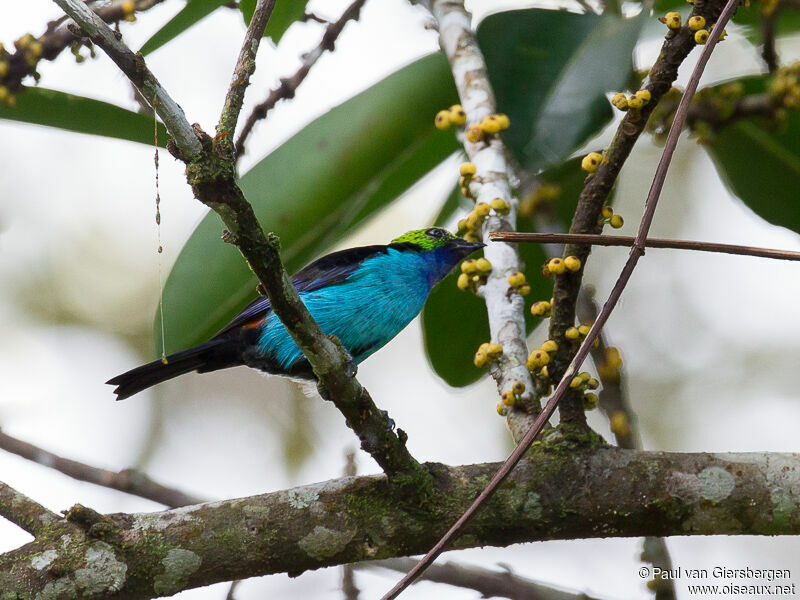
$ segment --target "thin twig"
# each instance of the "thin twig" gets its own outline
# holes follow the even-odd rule
[[[490,372],[500,393],[511,389],[517,381],[523,383],[526,389],[508,415],[508,424],[515,441],[519,440],[530,427],[541,408],[533,393],[534,383],[526,366],[527,354],[524,298],[508,284],[508,275],[522,270],[523,264],[516,247],[509,244],[491,244],[484,249],[484,256],[491,264],[492,268],[485,284],[479,290],[486,304],[492,342],[502,345],[503,353],[500,359],[491,363]],[[460,0],[434,0],[429,2],[431,11],[438,24],[441,47],[448,57],[461,104],[467,115],[466,127],[479,124],[487,115],[498,112],[484,58],[471,25],[471,17]],[[493,215],[484,222],[482,232],[486,242],[490,232],[515,231],[518,203],[511,190],[511,167],[506,158],[506,148],[499,136],[491,136],[474,144],[464,139],[465,150],[471,162],[477,166],[477,173],[469,190],[477,202],[489,203],[495,198],[502,198],[509,204],[508,215]]]
[[[762,45],[762,57],[770,73],[774,73],[780,67],[775,45],[776,37],[776,29],[778,18],[784,7],[782,1],[778,0],[766,12],[767,2],[753,9],[760,10],[762,14],[761,23]]]
[[[477,591],[485,598],[499,597],[515,600],[595,600],[594,596],[557,589],[517,575],[506,566],[502,571],[451,562],[447,562],[440,565],[432,565],[419,579]],[[417,560],[410,558],[391,558],[386,560],[357,563],[356,568],[360,570],[386,569],[405,573],[413,567]]]
[[[262,37],[276,0],[258,0],[253,16],[246,32],[240,53],[235,66],[232,78],[216,130],[217,138],[224,138],[228,145],[233,149],[233,137],[250,78],[256,67],[255,59]]]
[[[237,161],[245,152],[246,140],[257,122],[265,118],[268,112],[282,99],[289,99],[293,98],[297,89],[304,80],[314,65],[326,50],[332,52],[338,38],[348,21],[358,19],[362,8],[366,0],[356,0],[345,10],[336,22],[328,24],[318,45],[302,57],[302,65],[290,78],[281,78],[279,86],[271,90],[267,98],[261,103],[255,106],[243,125],[235,146]]]
[[[728,0],[699,57],[673,121],[662,157],[656,170],[651,188],[646,201],[644,214],[628,260],[600,313],[574,357],[565,371],[553,394],[531,428],[518,444],[510,456],[469,508],[427,554],[383,599],[388,600],[396,597],[427,568],[469,521],[481,505],[493,495],[497,488],[521,459],[542,429],[569,387],[573,375],[583,363],[600,331],[610,316],[631,276],[639,259],[645,252],[644,244],[655,213],[657,204],[673,154],[687,114],[689,102],[696,91],[699,80],[722,31],[739,4],[740,0]]]
[[[35,537],[39,534],[40,531],[50,523],[60,520],[60,516],[14,489],[6,483],[0,482],[0,515],[17,525]]]
[[[676,249],[759,257],[792,261],[800,261],[800,252],[796,251],[699,241],[662,239],[663,238],[646,238],[643,245],[647,248]],[[630,236],[614,236],[590,234],[533,233],[525,232],[500,232],[490,234],[490,239],[494,241],[513,242],[568,243],[591,245],[623,247],[632,247],[637,239]]]
[[[176,507],[198,504],[206,500],[154,482],[147,475],[132,469],[127,469],[117,472],[95,467],[57,455],[25,441],[13,437],[0,430],[0,449],[4,450],[60,472],[74,479],[117,490],[162,504],[169,507]]]
[[[114,36],[113,32],[78,0],[54,0],[59,6],[66,7],[73,18],[116,63],[146,98],[159,97],[156,108],[171,133],[189,128],[192,138],[168,145],[168,149],[186,163],[186,176],[196,198],[217,212],[228,229],[230,239],[239,248],[270,300],[271,307],[308,360],[317,378],[321,395],[333,402],[361,441],[361,446],[380,465],[391,481],[410,493],[424,496],[432,484],[431,474],[408,452],[403,431],[394,432],[394,424],[386,412],[378,409],[367,392],[356,379],[354,365],[339,341],[326,336],[305,307],[283,266],[279,255],[280,239],[273,234],[265,235],[251,206],[237,184],[229,135],[222,135],[212,139],[197,125],[190,127],[181,109],[162,115],[161,97],[170,98],[162,88],[153,86],[154,79],[141,55],[135,55]],[[250,41],[264,34],[253,29],[265,23],[254,15],[248,35]],[[230,113],[223,121],[232,123],[235,104],[231,102]],[[266,3],[260,1],[255,12],[266,9]]]

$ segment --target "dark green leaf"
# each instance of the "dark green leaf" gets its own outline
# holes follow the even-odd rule
[[[458,148],[452,132],[440,132],[433,127],[433,117],[439,108],[453,104],[456,97],[446,60],[440,53],[415,62],[320,117],[259,162],[241,178],[241,186],[266,231],[275,231],[282,239],[282,257],[291,273],[325,251],[370,214],[365,207],[375,210],[387,204]],[[164,288],[164,303],[167,347],[171,351],[203,341],[224,325],[255,293],[256,282],[236,248],[219,241],[222,224],[215,213],[205,217],[182,250]],[[156,337],[160,340],[160,328],[156,326]]]
[[[756,45],[763,44],[763,37],[761,31],[761,24],[764,18],[761,11],[765,4],[759,3],[753,3],[750,7],[741,6],[734,15],[733,20],[737,25],[741,25],[745,27],[745,35],[750,42]],[[777,17],[775,32],[777,36],[791,35],[800,32],[800,11],[784,4],[784,8]]]
[[[305,14],[306,8],[307,0],[277,0],[274,7],[265,31],[265,37],[270,37],[276,45],[280,40],[288,28],[295,22],[303,18]],[[256,0],[241,0],[239,6],[246,23],[249,25],[253,15],[256,3]]]
[[[0,105],[0,119],[4,119],[54,127],[70,131],[104,136],[138,142],[150,145],[154,145],[154,120],[152,116],[138,113],[101,101],[44,88],[32,87],[17,94],[16,106],[10,108]],[[158,129],[158,141],[160,146],[165,146],[167,139],[166,128],[159,122]]]
[[[625,19],[612,15],[576,14],[563,11],[528,9],[493,14],[482,21],[478,29],[478,40],[485,55],[499,110],[510,115],[512,126],[503,136],[518,160],[535,170],[560,162],[611,119],[613,113],[604,94],[621,89],[628,80],[632,67],[632,52],[646,17],[643,13],[634,19]]]
[[[732,191],[751,209],[767,221],[800,232],[800,204],[797,200],[797,191],[800,187],[800,114],[789,110],[787,119],[780,127],[761,118],[740,119],[725,127],[710,138],[706,146],[724,180]],[[741,79],[748,93],[756,93],[765,90],[766,76]]]
[[[204,18],[221,6],[227,3],[227,0],[188,0],[186,6],[144,43],[140,51],[144,55],[149,54],[167,43]]]

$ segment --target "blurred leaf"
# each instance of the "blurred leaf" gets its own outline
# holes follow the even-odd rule
[[[777,126],[761,118],[739,119],[717,132],[705,145],[715,163],[720,174],[732,192],[757,214],[769,222],[800,232],[800,205],[797,201],[797,191],[800,187],[800,114],[796,111],[789,111],[786,122]],[[758,93],[765,89],[767,76],[742,78],[747,93]]]
[[[632,69],[632,52],[646,17],[644,13],[630,20],[611,15],[576,14],[557,10],[529,9],[494,13],[479,24],[478,40],[485,55],[499,110],[510,115],[512,126],[503,137],[517,158],[533,171],[561,161],[611,119],[612,111],[605,94],[622,88],[628,80]]]
[[[134,112],[112,104],[80,96],[38,87],[30,87],[16,95],[17,102],[14,108],[10,108],[0,105],[0,119],[5,119],[59,128],[69,131],[98,135],[138,142],[150,145],[154,145],[154,120],[152,116]],[[159,121],[158,128],[158,138],[159,146],[164,147],[167,141],[167,133],[165,127]]]
[[[295,22],[303,18],[306,11],[307,0],[277,0],[274,7],[266,28],[265,37],[270,37],[276,45],[280,40],[289,27]],[[241,0],[239,6],[245,21],[248,26],[255,10],[256,0]]]
[[[456,280],[461,271],[457,268],[432,291],[422,313],[421,323],[428,360],[438,376],[451,386],[462,387],[475,382],[487,372],[474,366],[473,357],[481,343],[489,341],[490,335],[485,303],[482,299],[469,292],[463,292],[456,287]],[[525,271],[532,289],[529,295],[525,297],[526,330],[529,334],[542,320],[531,316],[528,310],[532,302],[552,297],[552,283],[540,275],[540,269],[546,258],[540,244],[518,244],[519,250],[526,267]]]
[[[746,28],[744,33],[748,40],[755,45],[759,45],[763,43],[761,28],[761,23],[764,18],[761,12],[761,8],[766,4],[758,3],[753,3],[750,7],[740,6],[733,18],[733,22]],[[777,18],[775,33],[776,36],[783,36],[795,34],[800,32],[800,12],[795,8],[790,7],[784,3],[784,6]]]
[[[439,53],[416,61],[310,123],[242,176],[240,184],[265,230],[277,232],[282,241],[282,257],[290,272],[296,271],[356,227],[369,213],[364,207],[374,211],[387,204],[458,148],[452,132],[440,132],[433,127],[433,117],[439,108],[455,103],[455,91],[445,57]],[[163,289],[167,345],[169,352],[203,341],[220,329],[255,295],[256,281],[235,247],[220,242],[222,223],[212,212],[203,219],[182,250]],[[160,326],[156,326],[157,349],[160,343]]]
[[[186,6],[144,43],[140,51],[144,55],[149,54],[167,43],[204,18],[221,6],[227,3],[227,0],[188,0]]]

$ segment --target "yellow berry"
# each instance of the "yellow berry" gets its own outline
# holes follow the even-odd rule
[[[578,328],[579,333],[581,337],[585,337],[589,332],[590,330],[590,326],[586,325],[580,325]]]
[[[706,23],[706,19],[703,16],[697,15],[691,17],[688,21],[688,25],[689,29],[693,31],[697,31],[704,28]]]
[[[34,39],[31,33],[27,33],[20,38],[15,41],[14,44],[17,49],[21,51],[26,49]]]
[[[120,7],[125,14],[132,14],[135,10],[136,6],[134,0],[127,0],[122,3]]]
[[[477,171],[477,168],[475,164],[471,162],[467,162],[460,165],[460,170],[459,168],[460,175],[467,177],[471,177],[475,175]]]
[[[581,268],[581,263],[580,259],[574,256],[569,256],[564,259],[564,265],[569,271],[576,272]]]
[[[613,209],[611,206],[605,205],[607,206],[603,206],[601,210],[601,214],[604,219],[610,219],[613,215]]]
[[[531,291],[531,286],[527,283],[523,284],[517,288],[517,292],[521,295],[523,296],[527,296]]]
[[[496,115],[492,114],[487,116],[483,119],[481,123],[481,127],[485,133],[492,134],[498,133],[501,129],[499,120]]]
[[[578,377],[580,377],[583,382],[588,382],[591,377],[589,373],[587,372],[583,372],[579,373]]]
[[[485,352],[480,350],[474,355],[474,365],[479,368],[484,366],[487,362],[488,358]]]
[[[539,375],[544,378],[549,378],[549,371],[547,366],[543,366],[539,371]]]
[[[43,52],[43,47],[41,43],[37,40],[33,40],[29,45],[28,49],[28,53],[33,57],[38,59],[42,56]]]
[[[466,137],[468,141],[472,143],[476,143],[480,141],[483,137],[483,128],[479,125],[473,125],[468,128],[466,133]]]
[[[470,280],[469,276],[465,273],[461,273],[457,280],[457,286],[459,290],[465,291],[469,289],[470,284]]]
[[[621,92],[614,95],[611,100],[612,105],[621,110],[625,110],[628,108],[628,104],[627,97],[624,93]]]
[[[497,119],[501,131],[507,130],[510,126],[510,120],[507,114],[499,113],[495,115]]]
[[[476,204],[474,211],[479,217],[484,217],[489,215],[490,209],[490,205],[484,202],[479,202],[481,203]]]
[[[534,350],[529,356],[526,362],[526,366],[529,370],[533,371],[538,369],[550,363],[551,359],[548,353],[541,350]]]
[[[581,164],[582,169],[590,173],[595,172],[602,159],[602,155],[596,152],[592,152],[585,156],[582,161]]]
[[[577,389],[579,388],[584,384],[583,379],[579,376],[574,376],[569,385],[569,387],[573,389]]]
[[[617,229],[621,228],[624,224],[624,220],[622,216],[614,214],[610,219],[609,223],[613,228]]]
[[[489,359],[496,359],[503,355],[503,347],[499,344],[493,343],[489,343],[486,349],[486,352]]]
[[[546,352],[551,353],[555,353],[558,349],[558,344],[554,340],[548,339],[541,345],[541,349]]]
[[[628,100],[628,104],[629,108],[635,109],[639,109],[643,107],[645,103],[643,99],[635,95],[631,95]]]
[[[515,382],[512,386],[512,392],[516,395],[520,395],[525,392],[526,387],[524,383],[520,381],[515,381]]]
[[[584,410],[592,410],[596,408],[598,399],[596,394],[590,392],[584,394],[583,399],[583,404]]]
[[[615,411],[610,418],[610,428],[615,435],[623,437],[627,437],[630,433],[630,428],[629,421],[625,412],[621,411]]]
[[[725,29],[723,29],[720,35],[719,40],[720,41],[725,41],[723,40],[727,37],[727,33]]]
[[[641,100],[645,104],[649,103],[652,97],[651,93],[648,89],[643,89],[636,92],[635,96]]]
[[[490,273],[492,269],[492,265],[491,265],[490,261],[485,258],[480,258],[476,260],[476,265],[477,271],[481,274],[486,275]]]
[[[589,378],[586,383],[588,388],[593,390],[598,388],[599,387],[599,383],[597,379],[595,378]]]
[[[463,238],[466,241],[471,242],[475,242],[480,241],[479,236],[474,233],[474,232],[470,231],[465,234]]]
[[[457,230],[459,233],[463,233],[469,229],[468,226],[467,220],[468,219],[464,218],[459,220],[457,226]]]
[[[435,124],[436,128],[441,130],[445,130],[450,128],[451,124],[449,113],[447,110],[442,110],[437,113],[435,119]]]
[[[476,260],[474,259],[469,259],[461,262],[461,270],[463,274],[471,275],[477,271]]]
[[[463,125],[466,120],[466,113],[461,105],[457,104],[450,107],[448,113],[449,111],[450,122],[455,125]]]
[[[508,408],[501,402],[498,402],[496,406],[497,413],[501,416],[507,416],[508,412]]]
[[[514,394],[511,390],[507,390],[501,393],[501,397],[502,403],[507,406],[513,406],[516,400]]]
[[[9,69],[9,65],[8,61],[4,60],[0,61],[0,79],[4,77],[8,74]]]
[[[674,30],[680,29],[681,25],[681,17],[680,13],[672,11],[674,12],[668,12],[665,16],[660,19],[667,27]]]
[[[532,316],[545,317],[550,316],[551,306],[550,302],[544,301],[537,301],[532,304],[530,309]]]
[[[10,93],[7,87],[0,85],[0,102],[3,102],[9,97]]]
[[[467,225],[469,229],[473,231],[477,231],[480,227],[483,220],[483,216],[479,215],[474,210],[467,216]]]
[[[574,340],[578,339],[580,336],[580,334],[577,327],[571,327],[566,330],[564,335],[567,339]]]
[[[708,30],[704,29],[700,29],[695,32],[694,39],[697,44],[701,45],[705,44],[708,39],[709,35]]]
[[[516,288],[525,283],[526,283],[526,278],[524,274],[520,272],[514,272],[508,276],[508,282],[510,286]]]
[[[559,258],[553,258],[548,261],[546,266],[550,273],[557,275],[563,274],[566,269],[566,267],[563,260]]]
[[[491,208],[495,210],[499,214],[508,214],[510,211],[510,206],[508,202],[501,198],[494,198],[490,203]]]
[[[617,369],[621,367],[623,363],[621,357],[619,350],[615,347],[608,347],[605,352],[605,359],[607,364],[611,367]]]

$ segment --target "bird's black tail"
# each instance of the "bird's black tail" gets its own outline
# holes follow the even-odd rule
[[[154,385],[192,371],[208,372],[241,364],[233,345],[230,340],[219,338],[168,356],[165,361],[160,359],[133,369],[110,379],[105,383],[117,386],[114,391],[117,395],[117,400],[122,400]]]

